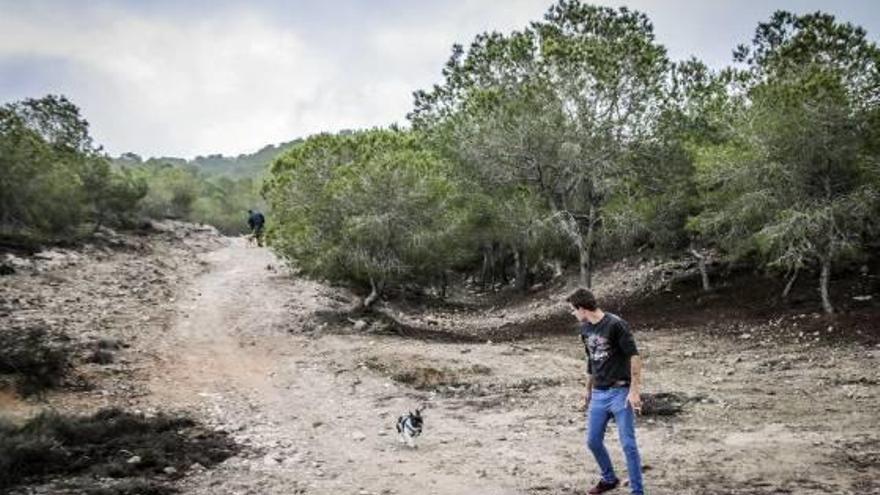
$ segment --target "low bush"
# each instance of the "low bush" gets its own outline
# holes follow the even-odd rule
[[[89,416],[68,416],[53,412],[44,412],[19,426],[6,422],[0,423],[0,490],[28,482],[41,482],[50,477],[87,475],[94,477],[126,479],[128,483],[100,493],[143,493],[139,491],[118,491],[140,479],[155,477],[166,479],[180,477],[193,463],[209,467],[225,460],[236,452],[237,446],[224,434],[202,429],[190,418],[161,415],[151,418],[114,409],[106,409]],[[167,493],[155,487],[146,493]]]
[[[0,378],[5,378],[4,382],[12,384],[20,394],[27,396],[41,393],[45,390],[60,385],[71,368],[72,350],[68,339],[65,335],[51,332],[44,327],[30,327],[22,329],[5,329],[0,332]]]

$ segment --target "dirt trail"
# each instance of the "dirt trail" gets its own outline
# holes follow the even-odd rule
[[[150,377],[146,407],[189,410],[228,432],[251,448],[213,470],[196,473],[183,480],[183,493],[276,494],[584,494],[595,473],[582,448],[582,351],[574,337],[556,336],[515,344],[438,343],[371,335],[302,334],[317,312],[335,305],[331,289],[283,273],[271,252],[236,241],[205,256],[207,271],[177,297],[178,319],[156,344],[158,359]],[[758,339],[705,339],[693,333],[664,330],[638,333],[647,371],[646,392],[677,392],[689,400],[681,417],[643,419],[638,428],[650,494],[879,493],[880,437],[877,432],[877,351],[850,345],[835,349],[802,349],[798,344],[767,346]],[[416,451],[397,444],[393,427],[397,414],[426,402],[426,431]],[[625,476],[613,427],[607,440],[620,475]]]
[[[225,492],[296,493],[297,488],[311,493],[468,493],[478,486],[481,493],[511,493],[513,487],[487,480],[477,481],[477,474],[463,464],[455,449],[433,450],[429,440],[417,452],[399,448],[391,434],[394,417],[406,408],[418,404],[380,378],[364,374],[334,360],[333,354],[355,353],[371,343],[365,338],[328,336],[319,340],[288,334],[290,320],[321,308],[320,286],[280,275],[266,268],[277,266],[277,261],[264,249],[249,248],[235,240],[230,246],[207,255],[208,271],[183,295],[180,303],[178,320],[160,344],[161,364],[151,385],[155,405],[167,408],[170,404],[208,414],[210,420],[230,430],[261,453],[260,459],[236,459],[226,463],[221,473],[191,480],[186,492],[216,493],[219,479]]]

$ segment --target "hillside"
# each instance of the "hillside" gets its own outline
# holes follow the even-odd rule
[[[214,230],[166,221],[133,236],[107,232],[86,248],[47,251],[34,256],[2,255],[13,272],[0,278],[0,317],[4,334],[41,326],[58,334],[57,345],[72,348],[74,369],[59,387],[26,399],[9,390],[0,395],[4,411],[18,422],[48,407],[68,413],[91,413],[108,405],[150,416],[184,413],[237,445],[238,455],[224,454],[215,466],[170,457],[158,466],[129,460],[151,456],[149,448],[118,445],[128,453],[110,452],[129,474],[148,478],[152,493],[187,493],[336,494],[471,493],[545,495],[582,495],[589,479],[582,466],[583,351],[561,299],[572,287],[564,277],[521,297],[505,291],[480,294],[459,286],[450,303],[399,299],[382,302],[378,313],[355,316],[347,312],[357,297],[346,290],[307,280],[285,270],[270,251],[217,235]],[[794,298],[811,300],[772,312],[754,274],[718,278],[719,289],[706,298],[688,283],[645,295],[642,282],[670,264],[635,261],[602,267],[597,276],[599,293],[621,314],[632,319],[645,365],[646,410],[638,425],[647,479],[655,494],[869,493],[880,488],[875,410],[880,406],[878,366],[877,281],[873,271],[849,280],[847,309],[835,319],[818,315],[812,288],[795,291]],[[95,487],[123,486],[110,479],[70,476],[57,479],[34,478],[12,493],[81,493]],[[396,444],[394,418],[421,404],[426,405],[426,427],[417,450]],[[621,465],[613,434],[608,439],[614,460]]]
[[[237,156],[225,156],[221,154],[201,155],[189,160],[177,157],[153,157],[145,160],[141,157],[132,153],[125,153],[112,159],[114,164],[122,166],[170,164],[176,166],[190,166],[210,175],[223,175],[231,178],[260,177],[265,173],[267,168],[277,156],[301,143],[301,139],[294,140],[277,144],[270,144],[253,153],[244,153]]]

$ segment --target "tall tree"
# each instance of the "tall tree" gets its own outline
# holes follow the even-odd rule
[[[271,234],[274,247],[297,267],[310,275],[369,288],[371,293],[364,299],[364,306],[371,305],[388,285],[414,282],[424,285],[436,280],[462,256],[466,256],[468,245],[461,242],[460,230],[467,216],[461,203],[463,199],[449,164],[422,146],[411,132],[391,130],[372,130],[343,135],[321,135],[310,138],[300,146],[283,155],[274,163],[264,191],[275,213]]]
[[[694,225],[736,254],[757,251],[768,266],[782,268],[795,275],[803,267],[815,267],[819,274],[819,291],[825,313],[834,312],[829,290],[833,267],[864,250],[866,233],[875,228],[880,196],[877,145],[878,104],[880,100],[880,51],[861,28],[836,22],[832,16],[819,13],[800,16],[778,11],[768,23],[759,24],[751,47],[740,46],[735,59],[745,65],[743,98],[737,112],[731,112],[731,131],[728,141],[702,149],[699,172],[701,190],[708,201],[706,210],[695,218]]]
[[[108,160],[93,142],[88,130],[88,124],[75,105],[62,96],[51,95],[37,99],[32,98],[4,105],[0,109],[0,231],[15,236],[29,235],[44,236],[71,235],[84,223],[91,221],[97,226],[109,219],[114,219],[131,212],[144,193],[143,185],[111,168]]]
[[[498,33],[478,35],[467,51],[457,45],[444,70],[444,83],[415,94],[415,109],[409,116],[417,128],[440,129],[471,168],[493,168],[482,176],[509,178],[538,192],[562,232],[566,232],[577,250],[582,282],[588,286],[592,284],[593,252],[601,232],[603,207],[613,198],[627,158],[627,150],[643,136],[657,114],[663,81],[668,65],[664,49],[655,42],[652,27],[645,15],[625,9],[610,9],[563,0],[550,8],[543,21],[506,36]]]

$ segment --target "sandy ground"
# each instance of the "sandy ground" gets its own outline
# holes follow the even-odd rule
[[[134,382],[145,394],[131,400],[138,409],[184,410],[231,434],[249,448],[215,469],[195,473],[180,483],[183,494],[582,494],[596,481],[596,468],[583,447],[583,356],[578,338],[566,332],[511,342],[438,342],[365,333],[340,334],[316,324],[319,312],[341,306],[338,291],[286,274],[269,251],[236,240],[204,256],[205,270],[176,295],[174,316],[167,328],[148,339],[140,338],[131,354],[154,356],[135,371]],[[878,393],[880,348],[864,344],[823,345],[820,339],[772,339],[780,324],[771,320],[731,335],[714,335],[676,327],[634,329],[646,366],[644,392],[672,392],[686,399],[683,413],[675,417],[641,417],[637,430],[645,468],[647,494],[880,494],[880,397]],[[415,450],[398,444],[393,426],[397,415],[426,403],[426,429]],[[626,475],[613,425],[606,439],[620,477]]]

